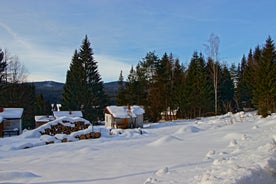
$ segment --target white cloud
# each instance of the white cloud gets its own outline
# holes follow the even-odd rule
[[[9,38],[3,40],[1,47],[9,49],[11,55],[16,55],[19,57],[19,61],[25,66],[29,73],[28,77],[28,81],[32,82],[36,81],[40,81],[51,80],[61,82],[65,82],[66,78],[66,73],[70,65],[74,50],[79,48],[69,48],[70,46],[65,47],[64,46],[59,46],[58,43],[53,43],[53,46],[43,45],[32,38],[27,37],[19,32],[15,30],[7,24],[0,22],[0,29],[4,30],[4,34]],[[94,57],[98,65],[98,69],[103,81],[106,82],[114,81],[118,80],[121,69],[126,77],[130,69],[131,65],[125,62],[125,58],[121,58],[108,55],[103,55],[95,53]]]
[[[119,78],[120,73],[121,69],[123,71],[124,79],[126,79],[126,77],[128,74],[130,70],[131,66],[130,64],[123,62],[123,59],[118,58],[106,55],[96,55],[95,53],[94,57],[95,59],[98,64],[99,74],[101,75],[103,82],[117,81]]]

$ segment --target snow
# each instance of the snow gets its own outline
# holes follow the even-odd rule
[[[127,106],[108,106],[106,107],[108,111],[112,114],[113,117],[118,118],[128,118],[130,114],[133,117],[137,117],[135,116],[144,114],[144,109],[139,106],[134,105],[129,107],[130,108],[130,112],[127,111],[129,111]]]
[[[58,134],[54,136],[39,135],[39,129],[24,132],[20,136],[0,138],[0,183],[42,183],[46,184],[55,183],[81,183],[86,184],[95,183],[99,184],[116,183],[150,184],[157,183],[185,183],[216,184],[221,183],[230,184],[254,184],[261,183],[272,184],[276,183],[276,113],[264,119],[258,116],[254,112],[232,114],[230,113],[224,115],[192,120],[180,120],[151,124],[145,124],[143,129],[114,129],[110,131],[103,126],[94,127],[95,130],[101,132],[102,137],[98,139],[91,139],[62,143],[58,140],[71,135]],[[46,145],[44,141],[51,139],[56,143]]]
[[[82,111],[53,111],[54,115],[54,117],[58,118],[61,117],[65,116],[68,117],[83,117]]]
[[[22,115],[24,109],[22,108],[3,108],[3,112],[0,112],[0,117],[4,118],[5,119],[20,119]]]

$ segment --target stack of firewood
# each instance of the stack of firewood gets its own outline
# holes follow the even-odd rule
[[[83,130],[88,128],[90,124],[85,123],[80,121],[74,122],[63,121],[63,123],[59,123],[55,125],[50,125],[50,128],[46,128],[40,131],[41,135],[47,135],[54,136],[57,134],[64,134],[69,135],[74,132],[79,132],[77,131]],[[102,137],[100,132],[90,132],[88,133],[78,134],[74,136],[75,138],[80,140],[87,139],[93,139]],[[68,140],[67,138],[63,138],[59,140],[62,142],[68,142]],[[45,143],[47,144],[55,143],[52,141],[50,141],[48,142]]]
[[[44,129],[44,133],[43,131],[39,132],[43,135],[45,134],[49,135],[62,134],[66,134],[68,135],[72,133],[73,132],[80,131],[78,130],[83,130],[89,127],[89,124],[85,124],[84,122],[77,121],[79,122],[70,123],[72,122],[68,122],[61,124],[63,123],[59,123],[55,125],[50,125],[50,128],[48,128]]]
[[[94,139],[99,138],[101,137],[101,133],[99,132],[90,132],[90,133],[78,135],[74,137],[77,138],[81,140],[86,139],[92,139],[90,138]]]
[[[3,137],[3,124],[4,123],[0,122],[0,137]]]

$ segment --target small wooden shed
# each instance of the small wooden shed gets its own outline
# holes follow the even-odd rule
[[[5,135],[9,135],[9,136],[13,134],[17,135],[21,133],[22,131],[22,117],[24,109],[22,108],[0,108],[0,136],[2,137]]]
[[[107,106],[105,109],[105,125],[106,127],[119,128],[125,129],[128,128],[136,128],[143,127],[143,115],[145,112],[143,108],[139,106],[133,105],[135,106]]]

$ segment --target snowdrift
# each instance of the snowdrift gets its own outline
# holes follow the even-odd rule
[[[76,136],[69,134],[56,134],[55,136],[41,135],[41,130],[28,131],[17,137],[0,138],[0,183],[92,183],[102,184],[106,183],[132,183],[137,184],[168,183],[217,184],[221,183],[230,184],[257,184],[261,183],[272,184],[276,183],[276,113],[264,119],[258,116],[254,112],[240,113],[235,114],[229,113],[224,115],[192,120],[179,120],[171,122],[165,122],[145,125],[143,129],[128,129],[124,130],[116,129],[110,130],[102,126],[94,127],[103,136],[99,139],[89,139],[82,141],[75,141],[64,144],[45,144],[51,137],[58,141],[67,136]],[[91,126],[81,131],[93,131]],[[32,149],[22,149],[26,147],[32,147]]]

